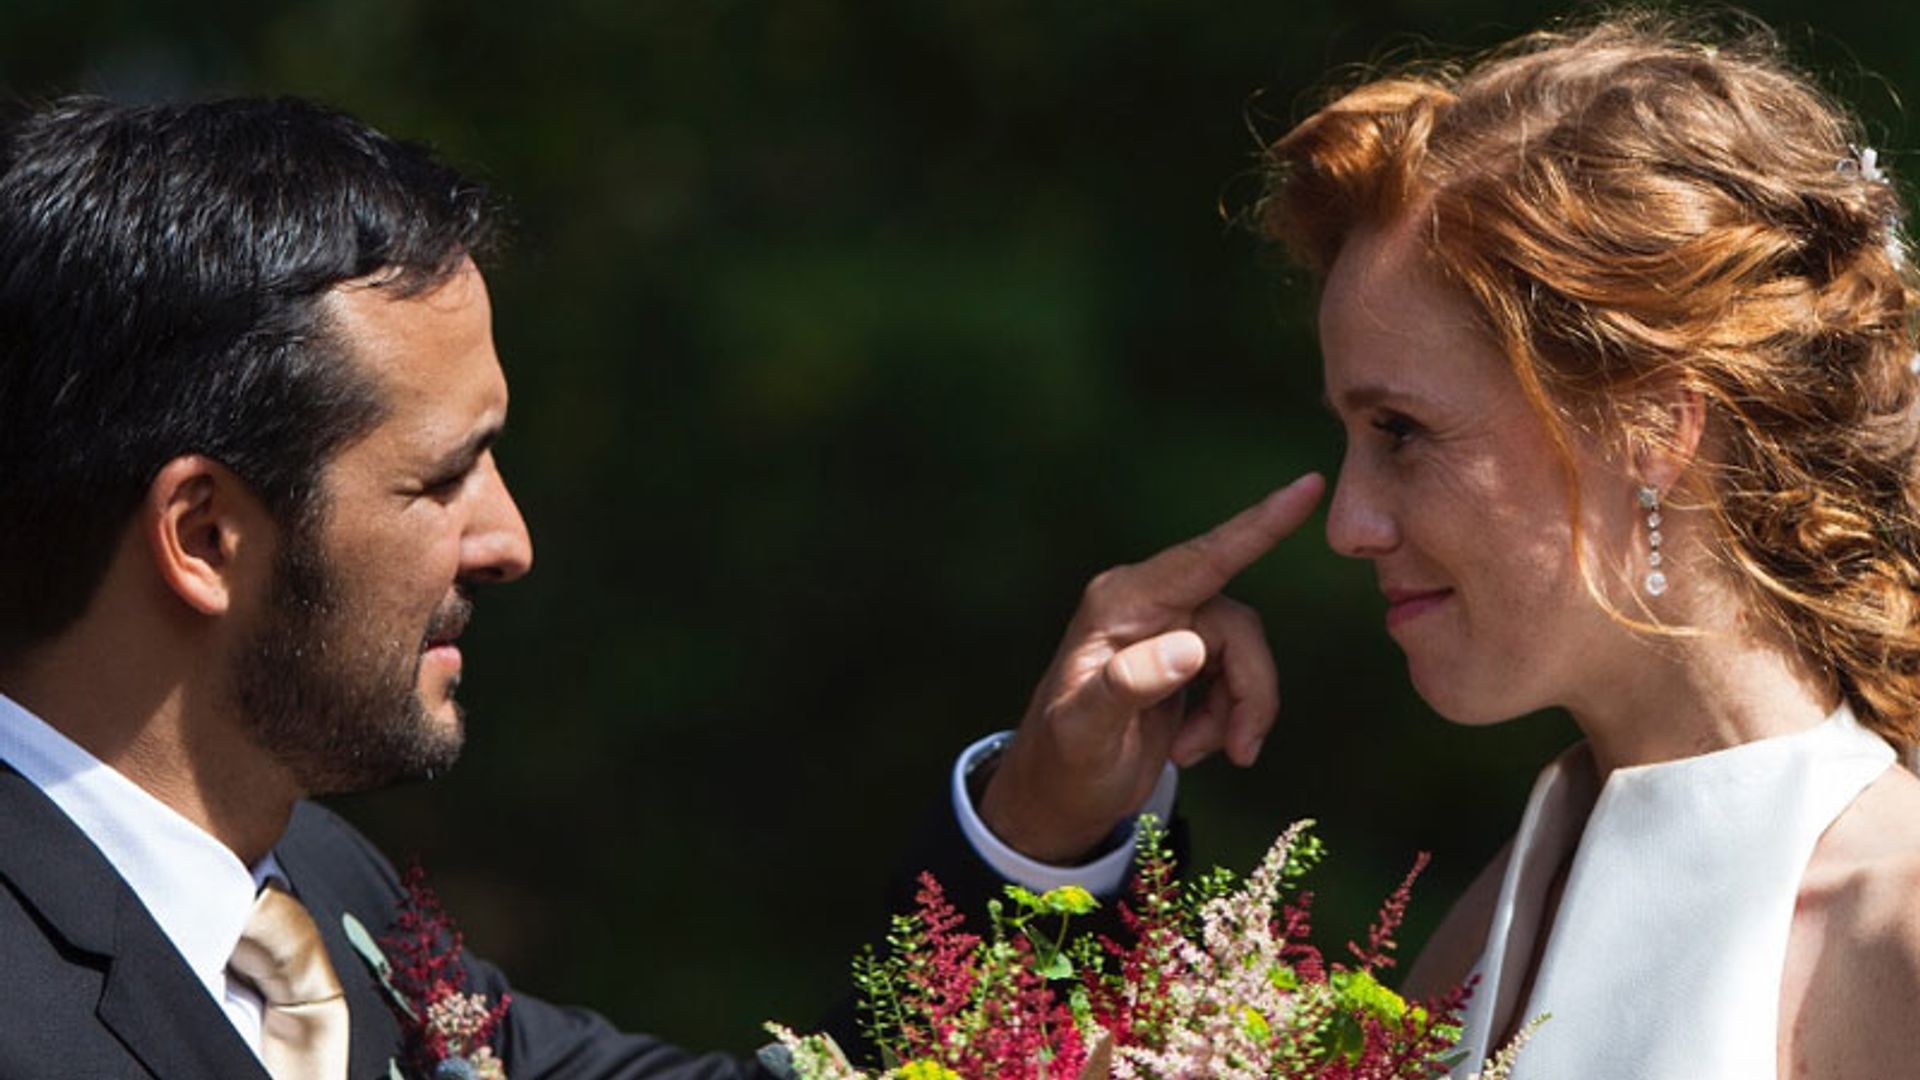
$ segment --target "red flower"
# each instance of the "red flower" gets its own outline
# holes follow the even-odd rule
[[[510,995],[502,994],[496,1003],[488,1004],[484,995],[468,990],[468,976],[460,960],[465,941],[425,880],[424,871],[416,864],[403,879],[407,894],[394,922],[394,933],[380,940],[392,963],[392,986],[410,1006],[406,1011],[397,1010],[409,1064],[424,1075],[434,1075],[444,1061],[463,1059],[472,1065],[475,1076],[505,1076],[491,1047],[510,1005]]]

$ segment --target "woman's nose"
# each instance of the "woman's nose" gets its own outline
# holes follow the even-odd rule
[[[1344,465],[1337,478],[1327,518],[1327,535],[1329,544],[1337,553],[1355,558],[1377,558],[1392,551],[1399,543],[1398,529],[1393,515],[1375,488],[1359,470]]]

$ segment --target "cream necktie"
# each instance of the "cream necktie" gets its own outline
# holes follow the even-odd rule
[[[319,931],[304,906],[277,885],[271,883],[261,891],[228,967],[258,990],[264,1000],[261,1055],[272,1080],[344,1080],[347,1074],[349,1017],[343,989],[329,961]]]

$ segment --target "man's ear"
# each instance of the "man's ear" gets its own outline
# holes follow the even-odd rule
[[[1689,469],[1700,452],[1705,433],[1707,411],[1705,397],[1699,390],[1676,384],[1657,393],[1650,404],[1663,414],[1662,434],[1656,443],[1640,448],[1636,464],[1641,482],[1666,493]]]
[[[223,615],[232,608],[242,581],[259,576],[258,564],[272,548],[273,521],[249,488],[229,468],[203,455],[187,455],[167,461],[149,486],[137,519],[157,574],[166,587],[191,608],[205,615]]]

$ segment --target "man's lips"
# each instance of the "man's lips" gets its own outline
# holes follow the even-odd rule
[[[1389,605],[1386,615],[1387,626],[1390,630],[1433,609],[1452,597],[1453,590],[1446,588],[1423,589],[1415,588],[1387,588],[1383,590]]]
[[[459,635],[455,633],[430,637],[423,644],[423,650],[431,650],[441,648],[458,648],[457,640]]]
[[[457,648],[456,641],[465,630],[473,611],[473,602],[464,595],[456,594],[434,612],[424,637],[423,647],[428,650],[439,648]]]

